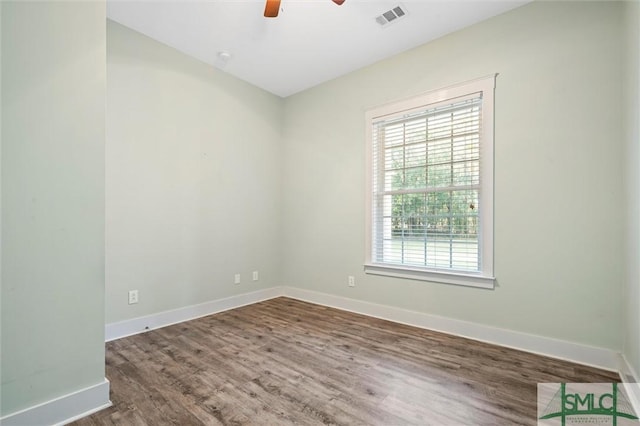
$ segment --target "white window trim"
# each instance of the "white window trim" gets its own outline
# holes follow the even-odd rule
[[[366,255],[364,266],[365,272],[369,274],[411,279],[491,289],[495,288],[495,279],[493,271],[493,250],[494,228],[493,217],[494,199],[494,92],[497,73],[489,76],[425,93],[411,98],[394,102],[370,109],[366,111],[366,206],[365,229],[366,241],[365,245]],[[396,115],[401,112],[408,112],[478,92],[482,92],[483,100],[482,114],[480,170],[482,201],[480,237],[481,249],[481,272],[472,273],[380,263],[373,263],[372,258],[372,243],[373,183],[372,122],[388,115]]]

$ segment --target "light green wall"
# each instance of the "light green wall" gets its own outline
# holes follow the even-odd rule
[[[3,2],[0,1],[0,360],[2,359],[2,317],[1,315],[2,301],[2,225],[2,179],[2,6]],[[2,396],[2,366],[0,361],[0,419],[2,416],[2,410],[1,406]]]
[[[108,21],[107,36],[106,259],[106,322],[110,323],[279,285],[281,281],[280,250],[281,187],[280,148],[282,121],[282,100],[114,22]],[[140,300],[138,305],[127,305],[127,291],[138,288]],[[252,270],[259,270],[260,281],[251,281]],[[234,273],[241,273],[242,283],[234,286]]]
[[[1,29],[2,79],[2,203],[1,374],[1,415],[5,415],[102,382],[104,378],[104,218],[105,64],[105,2],[6,2],[2,3]]]
[[[625,150],[627,215],[626,220],[626,258],[627,264],[626,273],[626,331],[624,349],[625,357],[635,370],[636,374],[640,374],[640,119],[640,2],[635,0],[626,2],[624,10],[626,34],[625,45],[626,71],[623,90],[625,103]]]
[[[621,101],[622,54],[621,45],[622,6],[611,2],[535,2],[286,99],[285,105],[284,155],[284,284],[548,337],[618,350],[622,348],[623,219]],[[365,162],[364,109],[496,72],[495,179],[495,273],[498,285],[494,291],[368,275],[364,275]],[[356,288],[347,287],[347,274],[356,276]]]

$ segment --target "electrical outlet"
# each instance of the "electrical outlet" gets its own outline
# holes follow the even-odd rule
[[[353,276],[348,276],[348,286],[351,287],[355,287],[355,277]]]
[[[236,284],[240,284],[241,280],[241,275],[239,274],[235,274],[234,279],[234,283]]]
[[[259,277],[258,271],[253,271],[253,281],[258,281]]]
[[[131,304],[137,304],[139,299],[138,298],[138,290],[130,290],[128,293],[128,303]]]

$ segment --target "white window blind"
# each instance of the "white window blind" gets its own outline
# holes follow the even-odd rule
[[[489,285],[485,280],[471,279],[471,285],[493,286],[492,265],[492,237],[486,234],[493,227],[483,222],[492,221],[492,205],[485,208],[485,203],[492,203],[492,160],[483,156],[493,156],[492,149],[487,149],[486,145],[493,144],[492,133],[485,128],[493,126],[492,114],[487,111],[493,108],[493,80],[489,95],[486,85],[467,84],[452,90],[438,91],[397,105],[395,112],[391,104],[378,113],[373,112],[368,118],[370,146],[370,179],[368,235],[368,272],[406,273],[435,272],[438,281],[467,284],[464,276],[489,279]],[[455,274],[457,278],[443,278],[441,274]]]

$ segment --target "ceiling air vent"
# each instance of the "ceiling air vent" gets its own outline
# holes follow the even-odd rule
[[[396,21],[400,18],[406,15],[406,9],[399,5],[383,13],[375,18],[377,23],[382,26],[385,26]]]

